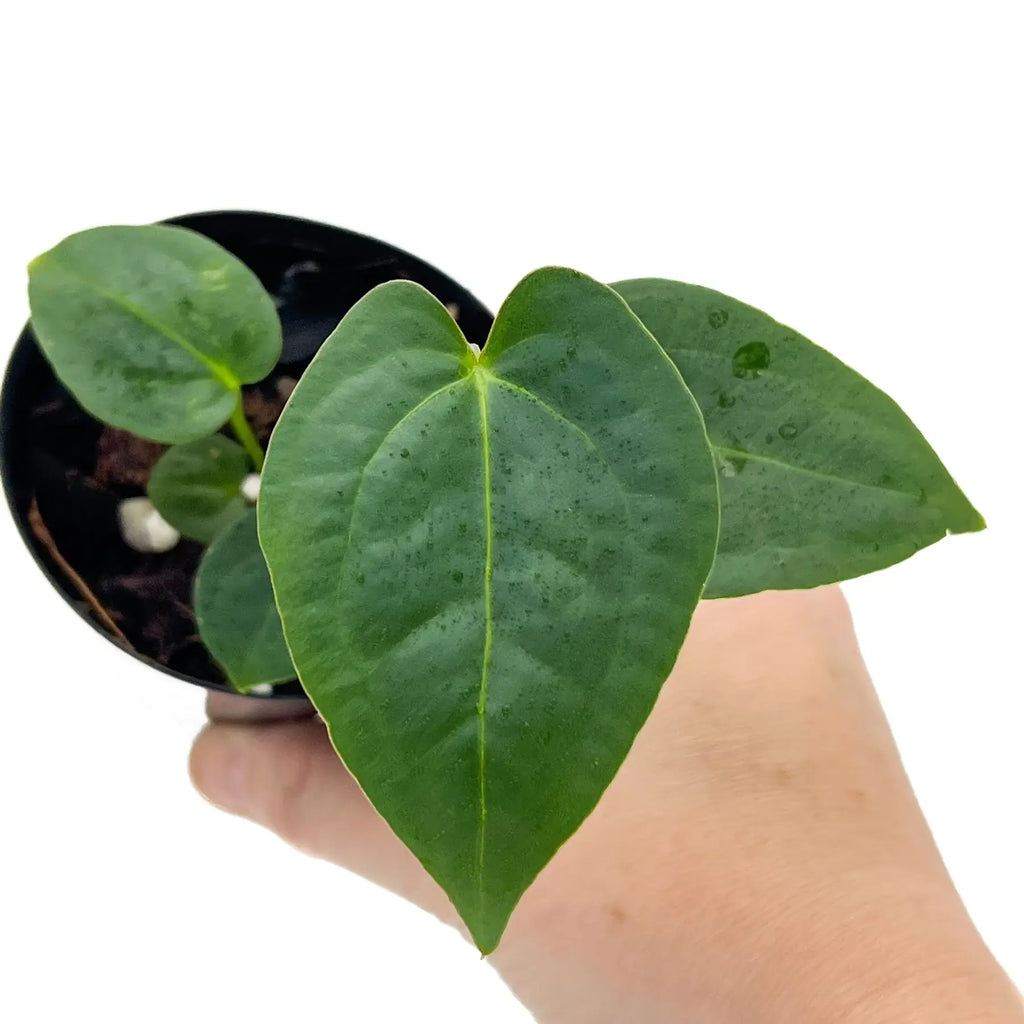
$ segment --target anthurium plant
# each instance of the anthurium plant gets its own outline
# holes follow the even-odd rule
[[[281,330],[273,303],[248,268],[215,243],[180,226],[103,227],[71,236],[30,264],[33,332],[57,375],[88,413],[139,436],[171,445],[150,474],[148,497],[168,525],[207,546],[194,586],[194,612],[203,641],[239,692],[249,692],[297,677],[326,723],[336,750],[381,815],[445,889],[483,953],[494,949],[522,892],[594,807],[630,748],[678,654],[698,600],[828,583],[884,568],[948,534],[982,529],[984,523],[918,430],[891,399],[829,353],[755,309],[710,289],[654,278],[605,285],[574,270],[550,267],[528,274],[505,299],[484,349],[469,345],[445,305],[408,280],[379,285],[355,305],[324,344],[287,402],[265,455],[243,413],[241,388],[268,375],[281,354]]]

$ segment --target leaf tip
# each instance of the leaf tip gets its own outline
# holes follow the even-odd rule
[[[497,902],[485,897],[470,898],[467,902],[449,895],[455,909],[464,923],[472,941],[483,959],[494,952],[500,943],[519,898],[528,886],[523,885],[514,901],[501,900]]]
[[[948,508],[946,531],[946,535],[980,532],[987,528],[986,520],[962,491],[957,488],[956,493],[956,499]]]
[[[467,922],[473,941],[479,952],[482,960],[495,951],[502,937],[505,927],[504,923],[496,927],[488,925],[477,927],[470,926]]]
[[[987,529],[987,523],[984,517],[978,510],[968,503],[968,512],[961,527],[953,531],[963,533],[980,532]]]

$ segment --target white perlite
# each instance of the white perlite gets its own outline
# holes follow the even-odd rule
[[[122,538],[127,545],[137,551],[147,553],[162,553],[170,550],[180,541],[180,533],[162,518],[148,498],[143,496],[125,499],[118,505],[117,516]]]
[[[247,502],[255,504],[260,494],[261,478],[258,473],[249,473],[242,482],[240,486],[240,492]]]
[[[273,694],[274,688],[272,683],[260,683],[249,687],[248,692],[249,694],[259,696],[269,696]]]

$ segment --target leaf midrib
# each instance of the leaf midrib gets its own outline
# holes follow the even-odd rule
[[[191,343],[188,339],[142,307],[138,306],[121,293],[111,290],[80,274],[58,265],[56,269],[58,273],[86,287],[176,344],[207,368],[216,381],[230,392],[238,392],[241,383],[237,377],[223,365],[216,362]]]
[[[480,788],[480,826],[478,836],[477,872],[478,876],[478,898],[483,904],[486,824],[486,705],[488,685],[488,674],[493,636],[493,614],[491,592],[491,579],[493,571],[493,538],[491,490],[489,422],[486,395],[488,382],[534,402],[556,420],[575,432],[590,450],[597,453],[612,475],[628,508],[628,494],[601,454],[594,441],[584,429],[554,408],[535,393],[506,379],[481,362],[476,362],[471,371],[480,409],[484,475],[485,515],[485,641],[477,708]],[[616,638],[616,650],[622,643],[621,629]]]
[[[823,480],[845,484],[851,486],[875,490],[917,500],[920,492],[910,492],[902,489],[877,484],[873,484],[812,469],[758,453],[717,444],[712,441],[711,446],[714,453],[724,458],[733,458],[753,461],[775,466],[781,469]]]
[[[480,419],[483,474],[485,544],[484,575],[485,633],[478,697],[476,704],[479,788],[479,824],[475,864],[477,876],[477,894],[482,906],[485,895],[485,874],[487,802],[486,783],[487,743],[486,716],[489,672],[493,642],[494,626],[492,590],[493,562],[493,523],[491,489],[491,458],[487,388],[490,383],[531,400],[555,419],[576,433],[592,451],[598,452],[595,442],[580,426],[567,418],[533,392],[502,377],[478,360],[471,366],[468,373],[459,380],[447,382],[430,393],[405,412],[385,434],[369,458],[364,462],[352,501],[352,513],[346,535],[344,561],[350,552],[356,511],[368,467],[399,428],[414,415],[450,389],[461,383],[471,382],[476,392]],[[344,585],[346,574],[343,568],[338,577],[339,591]],[[624,500],[628,496],[616,477]]]
[[[777,466],[783,469],[820,479],[866,488],[917,499],[918,493],[898,488],[869,483],[851,478],[826,473],[760,454],[717,444],[709,439],[713,451],[726,457],[743,458]],[[679,352],[716,363],[722,362],[725,357],[720,353],[701,348],[695,348],[688,346],[674,346],[669,356],[674,360],[673,354]],[[804,343],[814,346],[814,343],[798,335]],[[774,372],[766,369],[763,373],[769,375]],[[844,367],[854,373],[849,367]],[[863,380],[870,386],[870,382]]]
[[[484,892],[484,871],[487,809],[486,804],[486,710],[489,669],[493,639],[493,605],[492,601],[493,539],[489,423],[487,400],[487,371],[477,363],[472,372],[474,385],[477,394],[481,428],[484,505],[485,553],[483,585],[485,608],[485,635],[477,706],[479,775],[479,824],[477,857],[478,897],[482,907]]]

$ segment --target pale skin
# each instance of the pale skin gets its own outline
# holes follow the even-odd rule
[[[525,894],[491,963],[541,1024],[947,1024],[1023,1024],[1021,999],[976,932],[948,876],[911,790],[857,646],[846,603],[837,587],[702,603],[675,668],[628,758],[596,809]],[[331,748],[317,719],[258,720],[279,707],[211,694],[208,725],[195,742],[190,765],[194,784],[211,802],[269,828],[301,850],[368,877],[460,928],[446,897],[372,809]]]

